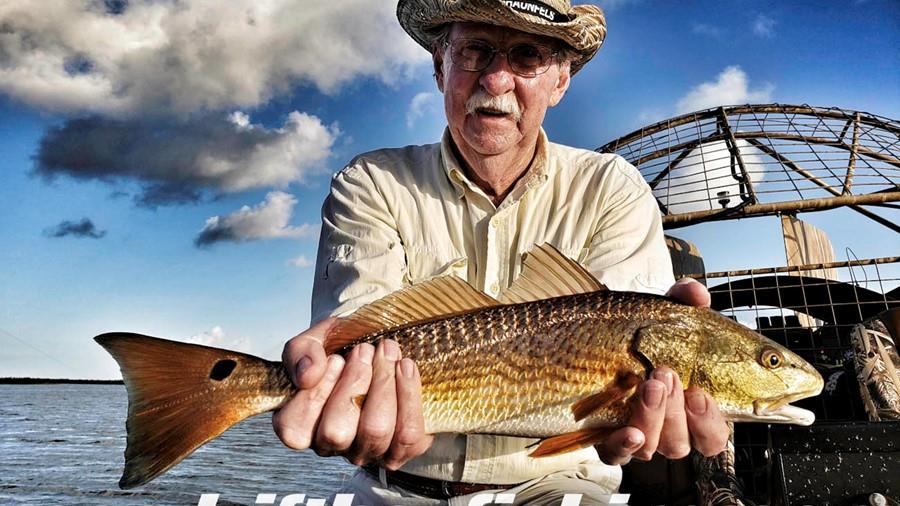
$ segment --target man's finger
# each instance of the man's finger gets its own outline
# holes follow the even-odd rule
[[[313,388],[321,379],[326,367],[326,356],[323,345],[324,339],[330,329],[338,320],[334,318],[328,318],[317,323],[305,331],[292,338],[285,344],[282,355],[282,362],[291,379],[296,386],[301,389]]]
[[[371,344],[365,343],[355,347],[346,358],[346,364],[338,381],[322,412],[314,441],[314,448],[319,455],[327,456],[345,453],[351,446],[356,436],[361,408],[360,403],[368,391],[372,376],[372,366],[375,350]]]
[[[685,411],[683,386],[677,373],[667,367],[663,367],[654,371],[652,377],[666,383],[669,391],[666,401],[665,420],[661,434],[657,451],[666,457],[672,459],[679,459],[688,455],[691,448],[690,440]]]
[[[433,440],[432,436],[425,434],[424,427],[424,418],[422,409],[421,376],[415,363],[410,359],[403,359],[397,365],[396,375],[397,403],[397,422],[395,434],[389,450],[383,461],[384,467],[393,470],[398,469],[409,460],[425,452],[430,446]]]
[[[705,456],[710,457],[718,454],[725,449],[729,437],[730,431],[714,400],[702,390],[693,387],[685,391],[687,421],[693,447]]]
[[[374,358],[372,379],[360,417],[356,438],[352,450],[347,456],[354,465],[362,465],[381,458],[387,451],[393,439],[397,415],[397,393],[395,377],[396,363],[402,358],[399,346],[394,340],[384,340],[377,346]]]
[[[298,450],[309,448],[322,410],[340,376],[344,366],[344,359],[336,354],[328,357],[326,369],[321,381],[313,388],[299,391],[280,409],[273,414],[272,421],[274,430],[281,441],[288,447]]]
[[[611,433],[597,448],[600,457],[603,462],[610,465],[626,465],[631,459],[633,454],[643,446],[645,441],[645,436],[639,429],[630,426],[626,426]]]
[[[710,307],[711,303],[711,297],[706,287],[698,281],[692,278],[681,278],[667,292],[668,296],[684,304],[699,307]]]
[[[627,424],[636,428],[642,432],[645,439],[644,444],[638,451],[634,453],[634,457],[643,460],[650,460],[657,448],[661,432],[665,419],[666,409],[667,385],[661,381],[654,379],[650,379],[641,384],[639,391],[639,396],[633,403],[632,413]]]

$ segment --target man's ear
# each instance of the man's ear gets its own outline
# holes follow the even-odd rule
[[[443,66],[444,54],[441,47],[435,43],[432,49],[434,75],[438,89],[442,94],[444,91],[444,79]]]
[[[561,101],[569,86],[571,78],[570,65],[569,61],[559,65],[559,76],[556,85],[552,91],[549,104],[550,107],[554,107]]]

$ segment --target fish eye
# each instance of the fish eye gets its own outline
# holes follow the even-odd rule
[[[772,369],[778,369],[784,362],[784,358],[780,352],[772,348],[764,348],[760,355],[760,361],[763,366]]]

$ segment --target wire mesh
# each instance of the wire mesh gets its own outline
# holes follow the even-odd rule
[[[856,324],[863,322],[890,308],[900,307],[900,257],[884,258],[799,266],[706,273],[707,284],[713,297],[713,308],[793,350],[816,367],[826,381],[822,395],[793,403],[815,413],[817,421],[864,421],[868,419],[861,397],[853,362],[851,332]],[[737,423],[735,427],[735,469],[748,498],[763,505],[769,501],[770,460],[768,455],[769,427],[763,424]],[[830,279],[819,277],[826,270],[833,274]]]
[[[662,211],[667,228],[736,215],[765,215],[787,210],[825,209],[842,205],[869,204],[891,206],[885,202],[900,200],[900,122],[871,114],[834,108],[769,104],[713,108],[666,120],[641,129],[604,145],[598,151],[619,154],[636,166],[650,185]]]

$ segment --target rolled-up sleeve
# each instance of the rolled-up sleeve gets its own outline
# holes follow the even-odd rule
[[[322,225],[315,274],[311,312],[313,323],[329,316],[344,315],[401,287],[406,276],[407,266],[404,250],[395,220],[383,195],[373,180],[365,159],[358,159],[333,177],[330,192],[322,207]]]
[[[662,294],[674,283],[671,260],[664,238],[660,213],[655,199],[649,187],[634,167],[618,156],[606,172],[597,194],[604,200],[583,258],[582,263],[610,289],[646,292]]]

